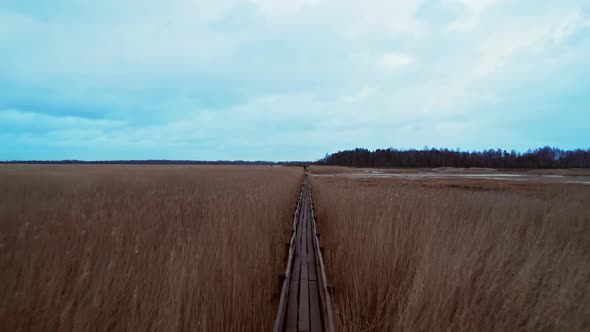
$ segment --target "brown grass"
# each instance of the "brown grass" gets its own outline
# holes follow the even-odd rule
[[[590,176],[590,169],[504,169],[482,168],[455,168],[451,167],[439,168],[360,168],[340,166],[314,166],[310,167],[312,174],[358,174],[376,172],[386,174],[407,174],[422,173],[426,172],[430,173],[453,174],[477,174],[500,173],[509,173],[523,175],[549,175],[576,176],[585,177]]]
[[[590,324],[590,186],[570,185],[539,185],[542,189],[524,191],[485,181],[487,189],[460,186],[462,180],[455,180],[450,187],[445,182],[429,185],[427,180],[415,182],[392,179],[359,179],[313,176],[312,181],[316,212],[326,254],[329,275],[336,287],[337,326],[344,331],[589,331]]]
[[[278,275],[284,267],[284,243],[290,234],[291,216],[297,198],[302,172],[300,168],[264,167],[77,166],[2,166],[0,173],[0,331],[30,330],[60,331],[123,330],[144,331],[199,330],[206,331],[267,330],[272,326],[278,299]]]

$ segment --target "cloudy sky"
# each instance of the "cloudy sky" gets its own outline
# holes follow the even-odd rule
[[[590,0],[545,1],[533,0],[367,0],[361,1],[339,0],[101,0],[0,0],[0,160],[23,159],[174,159],[315,160],[328,152],[357,147],[443,147],[467,149],[499,148],[523,150],[548,145],[565,148],[590,147]]]

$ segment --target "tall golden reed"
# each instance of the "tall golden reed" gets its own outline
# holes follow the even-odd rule
[[[498,188],[492,191],[477,189],[468,190],[428,185],[429,180],[412,182],[389,179],[352,179],[340,176],[335,177],[313,176],[311,180],[319,226],[326,252],[329,277],[334,281],[339,331],[590,331],[590,186],[565,185],[541,186],[541,191],[517,191]]]
[[[302,175],[301,168],[274,167],[136,166],[1,166],[0,171],[0,316],[0,330],[87,331],[125,330],[136,331],[238,331],[269,330],[273,323],[278,297],[278,275],[284,267],[285,242],[290,235],[291,215],[295,207]]]

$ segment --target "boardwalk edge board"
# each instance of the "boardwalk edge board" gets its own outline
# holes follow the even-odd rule
[[[286,303],[289,290],[289,281],[292,267],[293,263],[294,249],[294,245],[296,234],[296,226],[300,211],[301,205],[301,201],[303,193],[303,186],[302,184],[300,193],[295,212],[293,218],[293,223],[292,236],[289,242],[289,248],[287,264],[285,271],[281,276],[283,280],[279,304],[279,308],[277,314],[273,331],[281,331],[285,318],[287,303]]]
[[[293,226],[292,235],[289,246],[287,265],[284,274],[281,274],[282,281],[281,294],[273,331],[335,331],[332,297],[327,277],[315,220],[314,206],[307,172],[303,179],[299,197],[293,219]],[[300,297],[303,293],[305,298]]]
[[[333,292],[332,294],[333,286],[328,281],[323,258],[323,250],[321,250],[320,242],[318,234],[317,227],[315,220],[315,210],[310,186],[308,187],[310,196],[311,210],[313,229],[313,237],[318,266],[318,270],[320,274],[319,282],[320,288],[320,297],[323,310],[325,314],[324,325],[325,331],[335,332],[335,327],[333,311]]]

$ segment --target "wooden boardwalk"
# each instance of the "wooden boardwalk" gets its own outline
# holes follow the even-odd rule
[[[323,259],[316,230],[312,199],[307,176],[305,175],[298,204],[294,216],[293,233],[289,246],[289,257],[283,283],[279,306],[273,331],[334,331],[334,326],[332,308],[332,295],[328,286]]]

